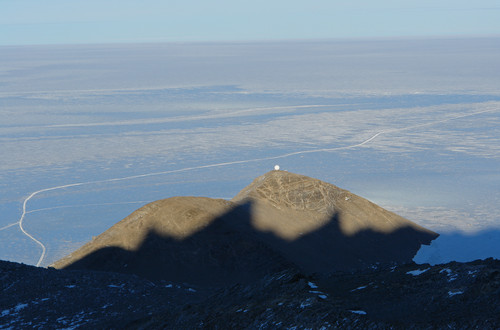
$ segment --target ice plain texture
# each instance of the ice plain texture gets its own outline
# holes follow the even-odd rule
[[[414,260],[434,263],[500,256],[500,90],[500,38],[467,39],[319,41],[248,43],[162,44],[0,47],[0,259],[35,264],[47,265],[77,248],[146,203],[163,198],[182,195],[230,198],[255,178],[279,164],[280,168],[320,179],[353,192],[441,234],[431,246],[421,249]],[[22,232],[19,223],[23,214],[22,228],[47,249],[42,257],[42,246]]]

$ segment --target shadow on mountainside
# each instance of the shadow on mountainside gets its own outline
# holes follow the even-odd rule
[[[237,205],[224,214],[216,218],[204,228],[183,239],[158,234],[154,229],[148,232],[138,249],[131,251],[118,247],[104,247],[85,256],[63,268],[70,269],[85,269],[135,274],[151,280],[164,280],[210,287],[252,282],[270,274],[286,269],[295,268],[306,274],[316,274],[321,276],[337,270],[347,271],[365,268],[375,264],[385,265],[410,262],[422,244],[429,244],[437,235],[404,227],[387,234],[368,230],[362,230],[351,236],[343,234],[339,224],[340,213],[334,213],[326,224],[316,230],[303,235],[294,240],[286,240],[269,231],[258,231],[252,224],[253,202],[247,201]]]

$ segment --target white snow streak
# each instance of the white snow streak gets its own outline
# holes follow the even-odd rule
[[[12,223],[5,226],[1,228],[0,227],[0,231],[3,230],[4,230],[13,226],[17,225],[19,222],[19,221]]]
[[[410,271],[409,271],[405,274],[416,276],[418,276],[425,272],[429,270],[431,268],[426,268],[428,269],[419,270],[421,269]]]
[[[358,290],[362,290],[368,287],[368,285],[364,285],[366,286],[361,286],[357,288],[351,290],[351,292],[353,292]]]
[[[52,210],[56,209],[71,208],[85,207],[94,206],[105,206],[116,205],[137,204],[148,203],[151,201],[144,201],[139,201],[120,202],[104,203],[98,203],[84,204],[66,205],[51,207],[32,210],[26,212],[27,214],[37,212]],[[8,226],[11,226],[17,224],[18,222],[15,223]],[[1,231],[3,229],[1,228],[0,228]]]
[[[462,291],[449,291],[448,294],[449,297],[456,296],[454,295],[459,295],[465,293]]]

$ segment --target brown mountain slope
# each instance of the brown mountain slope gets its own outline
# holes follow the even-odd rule
[[[131,273],[153,279],[162,279],[211,286],[251,281],[282,269],[298,267],[302,272],[324,274],[338,270],[350,270],[368,267],[376,263],[383,264],[403,263],[411,260],[422,244],[429,244],[436,234],[347,191],[319,180],[283,171],[272,171],[256,179],[231,201],[219,200],[197,197],[177,197],[151,203],[138,210],[72,254],[54,263],[54,267],[59,268],[104,270]]]
[[[377,263],[410,262],[422,244],[428,244],[438,235],[361,197],[328,183],[308,177],[283,171],[271,171],[257,178],[231,200],[236,203],[246,202],[252,205],[252,224],[257,230],[272,233],[291,244],[286,244],[273,240],[266,242],[309,273],[315,272],[320,273],[336,270],[347,270],[366,267]]]

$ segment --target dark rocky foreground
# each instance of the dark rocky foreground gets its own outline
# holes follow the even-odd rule
[[[239,284],[212,290],[202,289],[185,284],[160,281],[152,282],[132,275],[92,271],[44,269],[5,261],[0,261],[0,328],[154,328],[182,329],[191,328],[225,329],[232,328],[260,329],[395,328],[460,328],[498,329],[500,325],[500,260],[487,259],[468,263],[453,263],[435,266],[408,264],[386,269],[374,269],[353,273],[336,273],[321,279],[290,269],[266,276],[253,283]]]

